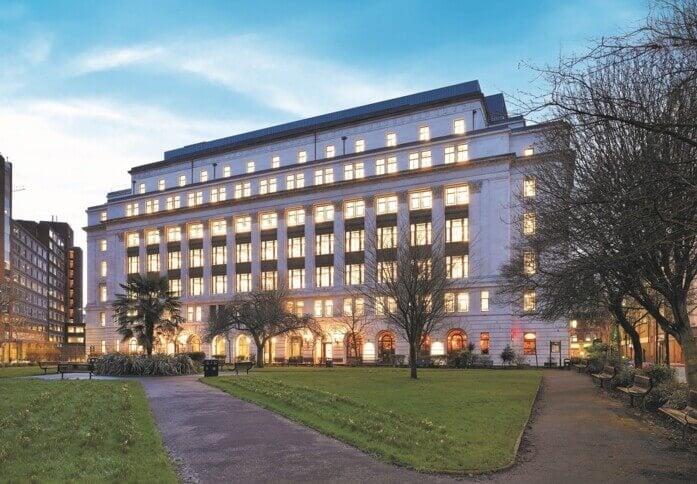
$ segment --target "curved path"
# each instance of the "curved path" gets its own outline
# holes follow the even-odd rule
[[[186,482],[366,482],[452,482],[457,480],[446,476],[428,475],[382,463],[352,447],[197,381],[198,377],[140,378],[150,399],[153,412],[167,448],[180,465],[180,473]],[[622,403],[599,394],[588,377],[561,371],[545,371],[543,390],[521,448],[519,463],[509,471],[493,475],[456,479],[491,482],[634,482],[695,482],[697,478],[697,456],[682,449],[662,427],[647,425]]]

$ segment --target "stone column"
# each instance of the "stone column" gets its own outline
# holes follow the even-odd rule
[[[409,196],[408,192],[397,192],[398,202],[397,227],[398,238],[401,239],[405,234],[409,234],[410,217]],[[398,243],[398,247],[405,241],[399,240]],[[405,243],[410,244],[410,238]]]
[[[147,242],[146,239],[146,235],[147,235],[145,230],[139,230],[139,272],[146,275],[147,271],[146,261],[147,263],[146,246]]]
[[[369,196],[365,198],[365,208],[364,231],[365,239],[364,243],[365,251],[365,282],[368,286],[374,283],[374,276],[376,272],[377,229],[375,206],[375,196]]]
[[[160,277],[163,277],[167,275],[167,234],[166,227],[163,226],[158,228],[158,231],[160,235],[159,242]]]
[[[279,209],[277,212],[277,266],[279,287],[288,287],[287,268],[287,233],[285,213],[285,209]]]
[[[484,223],[485,217],[483,212],[485,208],[482,202],[482,181],[469,182],[469,204],[468,209],[469,241],[469,279],[486,274],[486,268],[481,267],[480,263],[488,251],[488,224]]]
[[[441,258],[444,256],[445,244],[445,217],[444,190],[443,186],[434,186],[432,189],[432,207],[431,216],[433,248],[434,256],[439,253]]]
[[[189,275],[189,245],[187,227],[185,223],[181,225],[181,242],[180,246],[181,254],[181,288],[182,298],[188,297]]]
[[[233,295],[234,293],[236,273],[235,268],[235,246],[234,223],[234,218],[232,217],[226,220],[226,234],[227,258],[226,273],[228,281],[227,282],[227,294]]]
[[[305,268],[306,282],[305,286],[307,289],[311,289],[315,287],[315,280],[314,276],[315,268],[315,238],[313,205],[309,204],[304,207],[305,215]]]
[[[342,287],[344,282],[345,260],[345,232],[343,208],[343,201],[336,201],[334,204],[334,222],[333,226],[334,236],[334,253],[333,257],[334,263],[334,287]]]
[[[212,287],[212,271],[211,266],[212,262],[211,257],[211,246],[210,225],[210,221],[202,222],[203,228],[202,239],[203,245],[202,249],[203,259],[203,273],[204,295],[210,295]]]
[[[250,213],[251,221],[251,258],[252,280],[252,289],[260,289],[261,273],[261,266],[260,262],[261,256],[260,226],[259,219],[260,215],[258,211]]]

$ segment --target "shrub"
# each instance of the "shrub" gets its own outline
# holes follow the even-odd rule
[[[166,355],[130,355],[118,353],[104,355],[95,362],[95,373],[99,375],[122,376],[128,375],[143,376],[169,376],[193,374],[198,372],[198,367],[189,356],[183,354],[174,356]]]
[[[516,354],[512,347],[511,348],[508,344],[502,352],[500,356],[503,362],[510,365],[514,360],[516,358]]]
[[[687,390],[686,385],[672,380],[670,380],[665,382],[654,385],[653,389],[648,393],[644,399],[644,406],[649,410],[655,410],[668,402],[673,406],[686,405],[687,395]]]
[[[626,387],[632,384],[635,373],[636,375],[636,370],[633,368],[624,368],[617,373],[610,382],[610,386],[614,388],[619,386]]]
[[[192,359],[191,360],[195,362],[202,363],[206,356],[204,352],[190,352],[186,353],[181,353],[181,355],[189,356],[188,357]]]
[[[650,364],[648,368],[645,371],[646,376],[651,377],[655,385],[670,381],[674,379],[675,371],[674,369],[667,366],[663,365]]]

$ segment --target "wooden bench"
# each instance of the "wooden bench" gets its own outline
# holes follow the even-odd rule
[[[89,379],[91,380],[94,369],[93,364],[89,363],[68,363],[62,362],[58,364],[58,372],[61,373],[61,379],[63,379],[65,373],[89,373]]]
[[[658,409],[660,412],[678,422],[682,427],[682,438],[684,439],[686,434],[686,430],[690,428],[697,431],[697,391],[693,390],[689,390],[688,397],[687,406],[681,410],[669,407],[664,405]]]
[[[43,370],[45,375],[46,373],[47,375],[47,371],[54,368],[56,369],[56,373],[58,373],[58,365],[61,363],[58,361],[42,361],[40,362],[39,363],[39,368]]]
[[[595,373],[591,374],[592,378],[599,380],[600,388],[603,388],[603,381],[609,381],[614,377],[616,372],[615,368],[611,366],[605,365],[601,373]]]
[[[641,400],[652,390],[653,382],[650,377],[639,375],[634,375],[632,385],[625,387],[618,386],[617,389],[630,396],[630,406],[634,406],[634,398],[640,398]]]
[[[576,368],[578,373],[580,373],[588,371],[588,364],[587,360],[583,360],[575,364],[571,365]]]
[[[244,362],[239,362],[235,363],[234,370],[239,376],[239,370],[246,370],[247,375],[251,369],[254,365],[254,363],[250,361],[242,361]]]

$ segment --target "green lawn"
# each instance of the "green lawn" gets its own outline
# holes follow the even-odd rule
[[[178,482],[174,468],[163,446],[142,387],[136,382],[108,381],[51,381],[7,378],[0,381],[0,482]]]
[[[24,367],[0,367],[0,378],[7,378],[27,376],[40,375],[44,373],[38,366],[28,366]],[[53,371],[55,372],[55,368]]]
[[[333,436],[377,456],[383,460],[425,471],[465,473],[489,471],[505,467],[513,462],[516,441],[529,414],[542,372],[531,370],[494,371],[490,370],[419,370],[419,380],[408,379],[408,369],[364,368],[304,369],[283,368],[254,370],[247,377],[204,378],[204,382]]]

